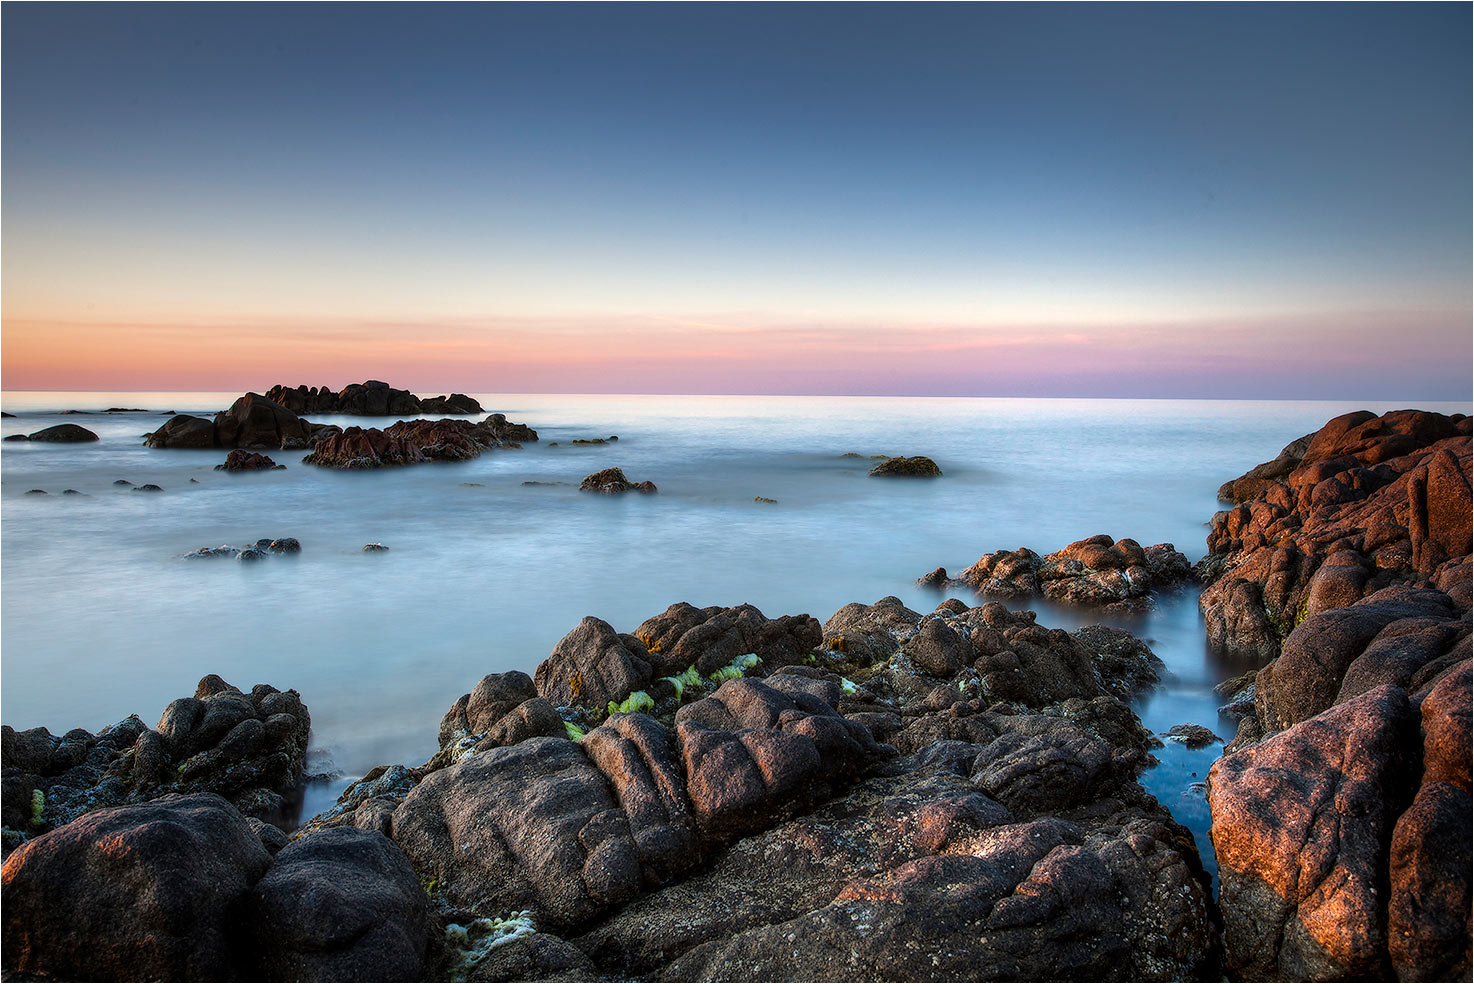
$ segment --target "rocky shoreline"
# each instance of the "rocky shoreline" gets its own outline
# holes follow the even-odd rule
[[[1215,979],[1461,978],[1470,972],[1469,418],[1407,413],[1342,417],[1224,490],[1250,499],[1215,517],[1202,577],[1204,611],[1224,611],[1219,645],[1262,667],[1229,698],[1245,712],[1237,738],[1208,778],[1222,891],[1215,903],[1192,836],[1136,780],[1157,744],[1125,702],[1155,682],[1160,662],[1130,634],[1098,625],[1071,633],[1038,625],[1032,612],[950,599],[925,614],[892,599],[846,605],[828,619],[676,604],[625,632],[587,616],[533,673],[490,673],[447,710],[429,762],[376,768],[289,837],[281,814],[302,781],[309,716],[295,693],[260,685],[247,694],[212,676],[148,728],[135,716],[98,734],[4,731],[3,971],[19,978],[592,980]],[[1003,584],[1086,605],[1136,604],[1191,575],[1172,547],[1092,536],[1046,558],[1024,550],[985,555],[962,582],[996,595]]]

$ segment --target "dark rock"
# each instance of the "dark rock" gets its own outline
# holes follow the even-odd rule
[[[1108,693],[1123,700],[1128,700],[1152,689],[1160,682],[1164,664],[1147,645],[1126,631],[1102,625],[1091,625],[1070,634],[1092,654],[1092,659],[1101,687]]]
[[[18,442],[29,441],[30,439],[27,435],[19,434],[7,435],[3,440],[9,442]]]
[[[154,432],[146,436],[145,441],[146,446],[154,448],[210,448],[216,446],[216,429],[213,421],[187,414],[180,414],[172,417]]]
[[[924,456],[889,458],[872,468],[868,474],[872,476],[889,477],[939,477],[943,474],[934,461]]]
[[[23,494],[28,495],[48,495],[49,493],[44,490],[40,489],[32,489]]]
[[[1215,743],[1220,743],[1224,740],[1207,728],[1196,724],[1181,724],[1172,727],[1165,735],[1168,739],[1180,740],[1188,749],[1199,749]]]
[[[699,608],[679,602],[660,614],[644,621],[631,633],[646,651],[640,656],[652,665],[652,675],[678,675],[693,665],[699,675],[706,678],[750,654],[757,657],[759,665],[769,671],[804,661],[823,640],[819,622],[807,614],[780,616],[771,620],[753,605]]]
[[[60,424],[29,434],[29,441],[36,442],[67,443],[93,442],[100,440],[94,432],[75,424]]]
[[[971,661],[972,649],[944,620],[932,618],[923,621],[917,634],[905,643],[903,650],[920,670],[937,677],[950,678]]]
[[[137,492],[163,492],[162,488],[155,484],[150,483],[134,487],[132,491]]]
[[[301,837],[277,853],[274,863],[251,893],[251,912],[265,980],[423,980],[426,954],[439,927],[431,917],[431,903],[404,853],[380,832],[341,827]]]
[[[538,433],[527,425],[509,422],[503,413],[492,413],[476,428],[485,434],[487,443],[499,445],[514,445],[525,442],[530,443],[539,441]]]
[[[304,444],[310,435],[309,425],[281,404],[254,393],[248,393],[235,401],[230,408],[217,415],[214,420],[216,446],[228,448],[282,448],[286,443],[300,442]]]
[[[575,742],[556,738],[534,738],[521,743],[468,756],[459,763],[429,775],[410,792],[393,814],[392,837],[406,851],[422,878],[433,878],[441,895],[453,904],[487,914],[530,909],[538,925],[555,931],[580,924],[609,905],[629,898],[640,889],[640,875],[634,842],[606,780]]]
[[[648,481],[633,483],[628,480],[620,468],[614,467],[587,476],[580,484],[580,491],[588,491],[606,494],[617,494],[629,492],[653,493],[657,491],[656,486]]]
[[[483,409],[477,400],[464,394],[453,393],[447,396],[420,398],[420,412],[426,414],[438,413],[468,415],[482,413]]]
[[[36,978],[80,980],[233,980],[250,966],[251,951],[239,913],[250,890],[271,863],[269,854],[238,812],[217,795],[171,796],[145,804],[101,810],[24,844],[7,859],[3,868],[3,959],[6,972]]]
[[[278,465],[269,456],[236,448],[230,452],[224,463],[215,466],[215,470],[234,472],[260,470],[285,469],[285,465]]]
[[[378,542],[363,545],[362,552],[376,553],[381,552],[387,552],[390,548],[383,544]]]
[[[338,433],[318,439],[311,453],[302,459],[304,464],[348,470],[359,470],[419,463],[426,460],[418,447],[406,437],[392,438],[377,428],[364,429],[355,426]]]

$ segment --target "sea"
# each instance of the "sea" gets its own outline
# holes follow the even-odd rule
[[[96,444],[0,443],[0,720],[16,728],[99,729],[136,712],[148,725],[210,672],[246,690],[258,682],[299,691],[312,714],[311,768],[341,775],[308,788],[304,816],[327,807],[347,783],[379,763],[420,764],[436,751],[440,716],[485,673],[533,669],[586,614],[626,631],[680,600],[699,606],[752,603],[769,616],[808,613],[823,621],[845,604],[894,596],[924,614],[950,595],[978,605],[970,591],[917,587],[916,579],[941,565],[955,575],[986,552],[1027,546],[1043,554],[1097,533],[1177,546],[1192,562],[1202,558],[1218,487],[1344,411],[1399,409],[1398,405],[1324,402],[838,397],[475,394],[486,410],[535,427],[542,440],[461,462],[347,473],[300,464],[304,452],[267,452],[286,469],[244,474],[217,472],[225,451],[146,449],[142,436],[165,423],[165,411],[210,415],[231,405],[238,392],[3,392],[0,437],[72,422],[99,434]],[[1161,596],[1150,613],[1126,617],[1030,601],[1042,625],[1072,629],[1099,622],[1127,629],[1147,642],[1169,669],[1162,686],[1133,705],[1147,728],[1159,734],[1180,723],[1202,724],[1227,740],[1235,731],[1213,686],[1251,667],[1226,660],[1207,647],[1194,588]],[[1211,868],[1203,780],[1223,744],[1194,750],[1166,740],[1141,782],[1192,831]],[[191,550],[295,536],[302,552],[250,564],[183,559]],[[578,491],[582,477],[612,466],[658,487],[658,495],[599,496]],[[944,473],[938,480],[869,478],[877,455],[929,455]],[[313,421],[381,426],[389,421],[313,414]],[[1433,404],[1421,408],[1468,413],[1468,404]]]

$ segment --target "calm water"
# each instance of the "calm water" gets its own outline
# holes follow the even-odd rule
[[[225,408],[239,393],[4,393],[3,436],[72,421],[101,435],[94,445],[0,445],[0,639],[3,643],[3,721],[16,727],[99,728],[133,712],[150,722],[209,671],[245,688],[260,681],[300,690],[313,715],[315,747],[351,776],[382,762],[420,763],[435,751],[439,716],[486,672],[533,668],[586,613],[626,631],[681,599],[699,606],[751,602],[770,615],[808,612],[823,620],[847,602],[897,595],[917,611],[930,611],[943,597],[912,582],[940,564],[955,573],[989,550],[1026,546],[1043,553],[1095,532],[1175,544],[1192,560],[1200,558],[1217,487],[1352,405],[1324,403],[947,399],[478,395],[484,406],[538,429],[543,442],[465,462],[345,474],[299,465],[302,452],[271,452],[287,470],[241,476],[215,472],[224,451],[147,450],[140,438],[165,420],[159,413],[73,416],[56,411],[117,406],[204,413]],[[1231,737],[1210,687],[1235,671],[1205,653],[1195,594],[1188,591],[1144,618],[1113,620],[1149,641],[1175,677],[1137,709],[1153,731],[1192,721]],[[1219,746],[1193,753],[1169,742],[1145,784],[1206,842],[1206,806],[1189,785],[1204,776]],[[254,565],[180,560],[198,547],[297,536],[303,553]],[[937,482],[868,479],[869,461],[840,456],[926,453],[944,470]],[[576,491],[582,476],[613,465],[659,486],[659,496],[598,497]],[[1040,607],[1040,622],[1067,628],[1102,620],[1081,612]],[[573,448],[570,439],[611,436],[615,445]],[[120,478],[165,489],[149,495],[112,484]],[[388,554],[361,553],[372,540],[390,546]]]

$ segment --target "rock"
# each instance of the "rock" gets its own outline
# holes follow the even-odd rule
[[[847,720],[826,702],[804,693],[784,693],[751,678],[726,681],[713,695],[680,708],[675,715],[677,744],[685,767],[687,789],[698,826],[706,838],[718,840],[773,824],[774,820],[829,796],[837,786],[846,785],[887,754],[864,726]]]
[[[372,553],[387,552],[390,548],[383,544],[378,542],[363,545],[362,552]]]
[[[552,934],[535,932],[524,936],[508,935],[505,941],[485,950],[476,949],[471,952],[474,962],[468,970],[464,980],[482,982],[525,981],[588,981],[597,977],[594,965],[584,953],[568,942]]]
[[[1278,731],[1314,716],[1337,702],[1350,668],[1366,658],[1373,642],[1405,620],[1432,620],[1434,624],[1455,623],[1455,614],[1447,595],[1432,589],[1391,588],[1349,607],[1330,610],[1309,617],[1286,638],[1280,657],[1258,673],[1255,692],[1256,713],[1267,730]],[[1413,670],[1445,651],[1441,643],[1412,658]],[[1408,684],[1413,674],[1410,670],[1387,683]],[[1405,651],[1406,637],[1400,638],[1397,647]]]
[[[892,477],[941,477],[942,472],[932,459],[923,456],[889,458],[873,467],[869,472],[869,476]]]
[[[971,662],[972,648],[943,619],[924,619],[917,633],[904,644],[903,650],[921,671],[938,677],[950,678],[964,666]]]
[[[251,888],[271,864],[270,856],[240,814],[219,796],[169,796],[151,803],[100,810],[20,846],[3,866],[3,962],[7,975],[74,980],[216,980],[236,978],[250,965],[251,948],[239,914]]]
[[[907,608],[897,597],[888,596],[869,606],[856,603],[847,604],[834,614],[823,626],[824,647],[851,654],[856,662],[866,665],[887,659],[920,629],[921,615]]]
[[[16,442],[29,441],[30,439],[27,435],[21,434],[7,435],[3,440],[9,442]]]
[[[28,495],[47,495],[49,494],[46,490],[38,489],[32,489],[23,494]]]
[[[215,446],[227,448],[282,448],[286,442],[299,441],[305,443],[310,435],[309,425],[282,405],[255,393],[248,393],[235,401],[231,407],[214,418]],[[180,419],[176,416],[170,423]]]
[[[420,980],[425,978],[425,962],[431,939],[438,934],[438,924],[432,919],[430,901],[404,853],[381,832],[342,827],[302,836],[281,850],[270,869],[251,891],[250,909],[265,980]]]
[[[1091,625],[1070,634],[1092,654],[1092,662],[1102,689],[1119,699],[1127,700],[1153,689],[1160,682],[1164,664],[1147,645],[1126,631],[1102,625]]]
[[[1203,748],[1215,743],[1221,743],[1223,739],[1207,728],[1196,724],[1182,724],[1171,727],[1164,737],[1170,740],[1180,740],[1188,749],[1196,749]]]
[[[1399,981],[1459,980],[1470,976],[1471,901],[1471,864],[1470,830],[1474,820],[1469,790],[1445,782],[1425,780],[1412,806],[1400,817],[1392,834],[1389,862],[1391,894],[1388,909],[1388,939],[1392,965]]]
[[[483,412],[481,405],[473,398],[464,394],[453,393],[443,397],[429,397],[420,399],[420,412],[426,414],[438,413],[466,415],[478,414]]]
[[[1022,598],[1037,594],[1065,603],[1100,607],[1118,611],[1135,611],[1149,606],[1148,593],[1169,588],[1193,576],[1185,557],[1165,542],[1144,549],[1132,539],[1113,540],[1103,534],[1072,543],[1059,551],[1042,557],[1028,548],[985,554],[956,579],[987,597]]]
[[[605,621],[587,615],[580,624],[560,641],[551,655],[536,668],[534,679],[538,694],[557,706],[579,705],[603,708],[606,703],[622,701],[634,691],[644,690],[652,677],[651,668],[642,645],[631,637],[621,636]]]
[[[393,814],[392,837],[407,853],[422,878],[434,878],[438,893],[452,904],[490,915],[518,909],[532,912],[537,925],[555,932],[580,924],[610,905],[632,897],[641,887],[638,854],[625,817],[613,797],[607,781],[574,741],[543,737],[469,756],[458,763],[429,775],[409,793]]]
[[[699,608],[679,602],[660,614],[644,621],[631,633],[646,651],[639,656],[650,663],[654,676],[677,676],[693,666],[701,677],[709,677],[750,654],[757,657],[759,665],[768,671],[803,662],[822,641],[822,630],[817,620],[807,614],[780,616],[770,620],[753,605]]]
[[[514,445],[525,442],[530,443],[539,441],[538,433],[527,425],[509,422],[503,413],[491,413],[476,429],[486,435],[486,443],[497,445]]]
[[[149,492],[154,493],[164,491],[161,487],[155,484],[149,483],[148,484],[140,485],[133,488],[132,491],[137,492]]]
[[[1200,600],[1212,643],[1227,651],[1264,661],[1276,655],[1281,641],[1307,616],[1345,606],[1396,583],[1436,588],[1443,565],[1459,566],[1469,557],[1471,453],[1467,417],[1407,410],[1377,416],[1363,411],[1335,418],[1313,435],[1297,458],[1294,444],[1279,458],[1226,487],[1238,504],[1214,516],[1208,542],[1210,553],[1197,567],[1207,587]],[[1467,610],[1469,590],[1461,588],[1461,610]]]
[[[1467,792],[1471,792],[1471,731],[1474,727],[1474,718],[1471,714],[1471,663],[1466,659],[1456,668],[1442,677],[1422,700],[1421,717],[1424,736],[1423,751],[1423,783],[1446,782]]]
[[[215,470],[234,472],[260,470],[285,469],[285,465],[278,465],[269,456],[240,449],[235,449],[230,452],[223,464],[215,466]]]
[[[1322,713],[1260,743],[1217,760],[1206,782],[1213,819],[1211,834],[1218,861],[1229,973],[1255,979],[1336,979],[1386,976],[1389,970],[1385,892],[1387,858],[1394,825],[1416,782],[1416,719],[1402,689],[1386,685]]]
[[[216,446],[216,429],[213,421],[187,414],[179,414],[172,417],[158,429],[145,437],[145,445],[154,448],[210,448]]]
[[[29,435],[29,440],[33,442],[60,443],[71,443],[94,442],[99,440],[98,435],[87,429],[75,424],[62,424],[43,429]]]
[[[580,491],[588,491],[606,494],[617,494],[628,492],[653,493],[657,491],[656,487],[652,482],[646,481],[637,484],[629,481],[620,468],[614,467],[587,476],[580,484]]]
[[[365,429],[354,426],[341,432],[320,438],[315,445],[312,452],[302,459],[304,464],[347,470],[359,470],[419,463],[426,460],[419,448],[407,437],[394,438],[376,428]]]

